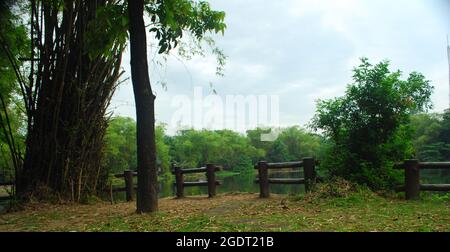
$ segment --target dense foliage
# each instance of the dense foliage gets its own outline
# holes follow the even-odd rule
[[[261,151],[252,146],[246,137],[238,133],[227,130],[215,131],[201,130],[203,131],[189,130],[183,130],[173,137],[170,137],[171,149],[171,153],[174,160],[184,167],[196,167],[203,166],[207,163],[214,163],[223,165],[225,169],[236,171],[247,171],[251,169],[252,163],[263,155]]]
[[[270,162],[292,161],[299,160],[303,157],[312,156],[322,161],[319,169],[320,173],[325,169],[330,170],[329,165],[336,163],[341,159],[331,155],[332,151],[336,151],[336,146],[334,142],[323,137],[309,132],[297,126],[290,127],[283,130],[275,142],[264,142],[260,140],[261,134],[269,132],[271,130],[259,128],[247,131],[246,135],[227,130],[212,131],[208,130],[182,130],[171,136],[166,134],[164,125],[157,125],[156,130],[156,142],[158,163],[161,168],[159,175],[170,175],[170,164],[174,162],[184,167],[199,167],[209,163],[222,164],[226,170],[237,172],[253,172],[253,166],[257,161],[266,160]],[[417,158],[422,161],[450,161],[449,150],[450,141],[444,137],[450,130],[450,110],[443,114],[413,114],[408,125],[403,125],[393,137],[391,142],[384,146],[394,154],[393,148],[401,154],[407,152],[410,156],[405,157]],[[105,139],[106,144],[104,161],[110,172],[116,174],[128,169],[136,170],[135,122],[132,118],[120,117],[114,117],[111,121]],[[423,172],[423,179],[431,179],[437,183],[445,183],[446,172],[437,170],[429,173]],[[386,181],[378,180],[380,187],[386,185]],[[400,172],[394,176],[400,177]],[[401,155],[397,160],[402,160]],[[391,166],[387,165],[387,169]]]
[[[137,166],[136,141],[136,123],[132,118],[124,117],[115,117],[111,119],[105,137],[105,153],[103,161],[104,165],[109,171],[110,173],[117,174],[122,172],[125,170],[136,170]],[[165,132],[164,125],[158,125],[156,128],[156,138],[157,162],[161,170],[160,174],[166,174],[170,172],[169,167],[169,146],[164,142]]]
[[[263,160],[271,162],[276,162],[292,160],[299,160],[303,157],[310,156],[318,156],[321,152],[320,147],[323,140],[320,136],[312,134],[297,126],[285,128],[275,142],[264,142],[260,141],[261,134],[269,129],[261,129],[249,130],[246,135],[228,130],[197,130],[191,129],[181,130],[173,136],[166,135],[164,125],[157,125],[156,130],[156,141],[157,157],[161,170],[160,175],[170,173],[170,163],[175,163],[184,167],[201,167],[208,163],[221,164],[225,170],[236,172],[252,172],[254,163]],[[104,163],[112,173],[120,173],[124,170],[131,169],[136,170],[136,152],[135,137],[136,127],[133,118],[115,117],[110,122],[105,139],[106,145]]]
[[[0,45],[0,68],[1,114],[0,155],[1,179],[15,180],[19,198],[26,199],[30,196],[52,195],[76,201],[105,189],[108,170],[100,163],[116,166],[124,165],[124,159],[102,160],[102,152],[114,152],[114,148],[103,151],[103,139],[107,125],[106,110],[123,71],[120,67],[122,54],[127,42],[129,33],[128,1],[117,0],[31,1],[0,1]],[[207,2],[186,0],[145,1],[146,29],[155,35],[151,43],[159,45],[159,53],[167,53],[181,43],[179,53],[186,56],[204,53],[200,42],[206,42],[217,57],[219,70],[223,67],[225,56],[214,44],[214,40],[206,36],[208,32],[225,32],[224,12],[212,10]],[[167,169],[168,161],[163,158],[158,162]],[[162,148],[159,153],[168,153],[168,148]],[[162,132],[156,132],[156,137],[162,138]],[[191,39],[180,41],[183,35]]]
[[[15,167],[19,166],[21,162],[20,158],[24,150],[25,135],[24,128],[24,109],[19,96],[21,92],[16,77],[19,69],[13,67],[10,63],[11,57],[24,58],[29,55],[28,48],[29,41],[26,28],[20,17],[23,11],[22,6],[16,6],[12,9],[13,1],[5,1],[0,3],[0,99],[0,181],[13,181],[15,171]],[[22,68],[24,63],[17,60],[17,67]],[[8,50],[4,50],[6,46]]]
[[[422,161],[436,162],[439,161],[446,161],[450,160],[450,110],[446,110],[443,114],[434,113],[430,114],[418,114],[411,117],[411,127],[415,128],[414,141],[413,141],[418,159]]]
[[[443,113],[419,114],[412,116],[410,125],[415,131],[413,139],[414,148],[416,153],[416,158],[421,161],[428,162],[450,161],[450,110],[447,110]],[[450,183],[450,171],[443,169],[434,169],[432,170],[427,170],[421,171],[421,177],[424,182],[431,183],[438,183],[445,184]]]
[[[399,181],[399,174],[392,170],[393,162],[414,157],[414,151],[412,143],[413,132],[409,124],[410,115],[431,108],[430,96],[433,88],[421,73],[412,72],[406,80],[400,80],[401,71],[392,72],[388,69],[389,63],[385,61],[372,66],[367,59],[363,58],[360,66],[354,69],[354,83],[349,85],[344,96],[330,100],[319,101],[317,105],[317,112],[313,120],[314,128],[323,132],[332,142],[322,165],[333,176],[340,176],[359,183],[365,184],[374,189],[389,188]]]

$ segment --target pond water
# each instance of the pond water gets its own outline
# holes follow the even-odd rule
[[[421,170],[420,173],[420,179],[422,184],[450,184],[450,170],[446,169],[435,169],[431,170]]]
[[[258,174],[248,173],[250,174],[240,174],[224,177],[217,176],[217,180],[223,183],[217,187],[217,193],[238,192],[246,192],[259,193],[259,185],[254,182]],[[270,192],[276,194],[281,194],[292,195],[304,193],[304,185],[278,185],[270,184]],[[174,185],[175,180],[171,176],[171,178],[159,181],[160,183],[159,198],[174,197],[176,194],[176,189]],[[303,171],[291,171],[289,172],[271,172],[268,177],[279,178],[299,178],[303,177]],[[204,195],[208,194],[206,186],[199,186],[197,187],[186,187],[184,192],[185,196]],[[125,200],[125,192],[118,192],[113,195],[115,200]],[[206,175],[205,178],[185,178],[185,181],[197,181],[199,180],[206,181]]]

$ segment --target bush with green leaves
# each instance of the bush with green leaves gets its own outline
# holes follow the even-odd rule
[[[27,35],[26,23],[21,18],[25,11],[23,4],[12,1],[1,1],[0,4],[0,98],[0,182],[7,182],[14,181],[16,169],[20,166],[25,148],[26,123],[25,108],[23,100],[19,98],[23,91],[19,87],[17,80],[18,69],[11,65],[10,59],[23,58],[29,57],[29,47],[30,41]],[[17,66],[21,68],[24,66],[23,62],[16,60]]]
[[[329,100],[318,101],[316,114],[312,121],[312,125],[315,130],[320,130],[331,140],[332,146],[322,160],[322,168],[326,169],[331,176],[340,176],[351,181],[366,185],[375,190],[392,188],[395,184],[400,182],[401,173],[392,169],[392,163],[415,156],[412,142],[413,132],[408,123],[412,114],[428,110],[432,107],[430,99],[433,88],[422,74],[415,72],[411,73],[406,80],[402,80],[400,71],[390,72],[388,60],[374,65],[370,64],[367,58],[363,58],[361,65],[354,69],[353,83],[348,85],[344,96]]]

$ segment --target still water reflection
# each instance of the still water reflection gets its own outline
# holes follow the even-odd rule
[[[254,173],[244,174],[240,174],[226,177],[218,177],[217,180],[221,181],[223,184],[217,187],[217,193],[238,192],[248,192],[259,193],[259,185],[254,183],[255,178],[257,177],[257,173],[253,174]],[[442,174],[442,171],[438,171],[428,172],[421,172],[421,183],[428,183],[435,184],[450,183],[450,177],[448,173]],[[270,184],[270,192],[275,194],[296,195],[304,193],[304,185],[278,185]],[[176,190],[174,185],[175,179],[172,177],[160,181],[159,198],[172,197],[176,195]],[[303,177],[303,171],[281,170],[283,171],[270,171],[269,177],[278,178],[299,178]],[[207,187],[203,186],[201,187],[187,187],[184,192],[185,196],[202,195],[207,195]],[[114,200],[118,200],[120,201],[125,199],[125,193],[123,192],[113,194]],[[200,175],[201,176],[194,179],[187,177],[184,181],[191,181],[206,180],[206,176]],[[448,170],[443,171],[448,172]]]
[[[257,174],[250,173],[248,174],[241,174],[224,177],[218,177],[217,180],[221,181],[223,184],[217,187],[217,193],[238,192],[248,192],[259,193],[259,185],[254,183]],[[303,193],[304,191],[304,185],[274,185],[270,184],[270,192],[276,194],[291,194],[291,195]],[[159,198],[172,197],[176,195],[176,190],[174,185],[175,179],[172,177],[160,181]],[[270,173],[269,177],[284,178],[299,178],[304,176],[302,171],[289,172],[274,172]],[[184,192],[185,196],[202,195],[207,194],[207,187],[203,186],[201,187],[187,187]],[[125,199],[125,192],[114,193],[114,200],[121,200]],[[206,180],[206,177],[204,177],[193,179],[186,178],[185,181],[191,181]]]

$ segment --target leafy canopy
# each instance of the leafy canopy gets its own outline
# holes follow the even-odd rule
[[[209,3],[203,1],[181,0],[155,0],[146,2],[145,10],[150,17],[151,18],[150,31],[155,33],[155,37],[159,40],[159,53],[167,52],[176,47],[183,35],[183,31],[191,32],[197,40],[201,40],[207,32],[223,33],[226,28],[224,21],[225,13],[223,12],[211,10]]]
[[[413,141],[416,152],[416,156],[422,161],[434,162],[450,160],[450,110],[446,110],[443,114],[420,114],[414,115],[411,119],[411,126],[414,130],[414,141]]]
[[[430,109],[432,105],[430,99],[433,88],[422,74],[415,72],[411,73],[406,80],[402,80],[400,71],[390,72],[388,61],[384,61],[372,66],[366,58],[362,58],[361,65],[354,69],[353,83],[348,86],[344,96],[329,100],[318,101],[316,114],[311,125],[317,130],[322,130],[325,135],[332,140],[334,147],[330,149],[330,156],[334,157],[329,163],[328,168],[332,175],[342,176],[375,188],[381,188],[393,183],[395,175],[390,171],[390,163],[411,156],[413,152],[411,141],[412,135],[411,129],[407,125],[409,121],[410,115]]]
[[[212,10],[209,3],[203,1],[183,0],[148,0],[144,3],[145,13],[149,18],[148,26],[150,32],[154,34],[159,47],[158,54],[167,53],[178,46],[184,34],[189,33],[193,35],[197,42],[204,40],[210,45],[214,45],[210,39],[205,37],[208,32],[219,33],[224,33],[226,26],[224,22],[225,12]],[[90,25],[90,33],[87,40],[86,47],[89,51],[90,57],[94,57],[112,50],[117,50],[116,45],[120,47],[125,45],[128,37],[128,22],[127,1],[112,1],[113,3],[100,8],[96,13],[97,17]],[[219,57],[219,62],[224,57],[218,48],[213,48],[213,52]]]
[[[29,57],[29,46],[30,42],[27,36],[27,30],[25,25],[21,18],[24,12],[22,6],[12,1],[0,2],[0,181],[5,180],[12,181],[14,174],[14,170],[13,159],[20,157],[23,152],[24,154],[25,132],[24,128],[25,124],[24,106],[23,101],[19,96],[23,90],[20,89],[17,80],[19,72],[24,66],[23,62],[16,59]],[[15,61],[16,65],[11,65],[11,60]],[[25,76],[20,75],[22,79]]]
[[[123,172],[125,170],[136,170],[137,166],[136,135],[136,123],[133,118],[117,116],[111,119],[105,137],[105,154],[103,158],[103,165],[108,168],[109,172],[115,174]],[[164,142],[165,130],[165,125],[157,125],[155,132],[156,142],[156,146],[157,162],[163,174],[166,174],[170,172],[170,165],[169,146]]]

